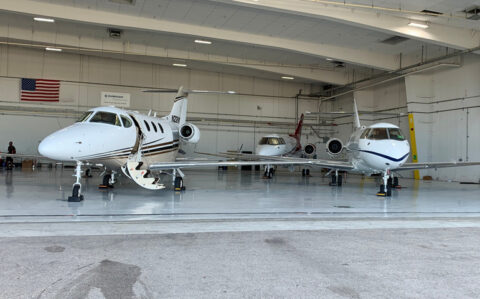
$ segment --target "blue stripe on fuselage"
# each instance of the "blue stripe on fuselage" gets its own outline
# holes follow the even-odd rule
[[[406,158],[409,154],[410,153],[405,154],[405,155],[398,159],[392,157],[379,153],[371,151],[363,150],[358,150],[358,151],[372,154],[395,162],[399,162]]]

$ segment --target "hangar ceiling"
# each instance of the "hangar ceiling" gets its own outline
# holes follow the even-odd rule
[[[474,14],[465,12],[480,2],[467,0],[341,0],[219,0],[213,1],[195,0],[0,0],[0,42],[32,47],[55,46],[71,52],[116,57],[123,59],[170,65],[174,63],[186,64],[188,68],[211,70],[277,79],[288,75],[298,81],[322,85],[328,84],[341,85],[385,71],[392,71],[404,66],[407,56],[429,48],[433,52],[444,53],[447,48],[461,50],[477,47],[480,41],[479,22]],[[32,21],[35,16],[55,18],[56,23],[42,23]],[[121,38],[109,38],[108,28],[122,29]],[[426,29],[408,26],[412,22],[428,25]],[[193,43],[195,39],[212,41],[210,45]]]

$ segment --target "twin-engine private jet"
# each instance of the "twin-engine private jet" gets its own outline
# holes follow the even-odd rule
[[[170,114],[164,117],[158,117],[113,107],[99,107],[89,110],[74,124],[51,134],[42,140],[37,151],[44,157],[58,161],[73,161],[77,163],[74,174],[76,178],[69,201],[83,201],[81,186],[82,165],[103,165],[110,172],[103,177],[103,187],[112,187],[116,180],[116,175],[120,169],[129,178],[144,188],[152,190],[164,189],[165,185],[161,183],[160,174],[166,173],[172,176],[175,190],[184,190],[182,168],[213,166],[264,165],[272,163],[267,161],[187,161],[177,162],[177,156],[181,147],[197,143],[200,139],[200,130],[194,124],[186,122],[187,108],[188,101],[187,96],[189,92],[204,93],[206,91],[189,91],[179,88]],[[302,163],[293,161],[277,161],[274,165],[294,165]],[[146,92],[172,92],[172,90],[152,90]]]
[[[278,162],[297,162],[297,165],[302,165],[303,160],[303,166],[319,167],[330,169],[327,175],[333,173],[330,185],[337,186],[342,186],[342,177],[338,171],[343,171],[368,175],[374,175],[381,174],[384,179],[377,196],[391,196],[392,187],[398,187],[398,177],[394,176],[395,172],[407,170],[414,170],[421,169],[469,166],[480,165],[480,162],[436,162],[414,163],[406,163],[410,153],[410,145],[401,131],[398,126],[388,123],[377,123],[367,127],[361,125],[355,100],[354,103],[354,131],[350,137],[348,142],[345,146],[340,139],[334,138],[330,139],[326,145],[326,150],[333,159],[345,152],[348,158],[346,161],[313,159],[275,156],[271,155],[254,155],[242,154],[240,157],[244,158],[270,160],[270,164],[266,164],[267,169]]]
[[[292,157],[313,158],[316,153],[316,146],[313,144],[308,144],[302,147],[301,140],[302,130],[304,118],[304,114],[302,114],[295,130],[293,134],[286,135],[275,134],[271,134],[261,137],[255,149],[255,155],[265,157]],[[265,178],[273,178],[275,168],[270,165],[266,165],[264,175]],[[302,176],[309,175],[309,170],[307,167],[302,170]],[[237,158],[249,158],[248,153],[245,157],[241,154],[237,154]]]

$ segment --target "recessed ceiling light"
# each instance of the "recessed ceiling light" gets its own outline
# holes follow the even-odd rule
[[[55,20],[50,18],[34,17],[34,20],[40,22],[45,22],[54,23],[55,21]]]
[[[195,40],[195,43],[202,44],[207,44],[209,45],[213,43],[211,41],[203,40]]]
[[[408,25],[412,27],[422,28],[423,29],[427,29],[429,26],[427,24],[415,22],[410,22]]]
[[[45,48],[47,51],[51,51],[60,52],[63,50],[60,48],[47,47]]]
[[[288,76],[283,76],[280,78],[287,80],[294,80],[294,77]]]
[[[174,63],[171,65],[178,67],[187,67],[187,65],[185,64],[178,63]]]

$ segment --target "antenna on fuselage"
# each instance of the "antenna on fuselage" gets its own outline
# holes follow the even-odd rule
[[[353,101],[354,107],[353,106],[354,114],[354,127],[356,128],[360,128],[361,126],[359,117],[358,110],[355,98]]]

